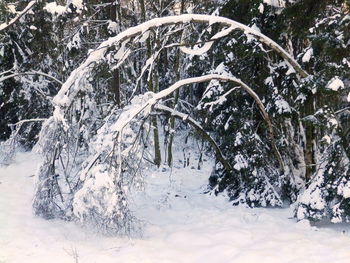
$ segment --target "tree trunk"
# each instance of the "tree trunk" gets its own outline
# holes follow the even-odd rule
[[[153,131],[154,151],[154,163],[159,167],[161,163],[161,154],[160,147],[159,132],[158,128],[157,117],[152,115],[151,119],[151,123],[153,127]],[[150,91],[155,92],[159,91],[158,90],[158,82],[156,77],[155,80],[155,84],[153,81],[154,74],[152,74],[152,76],[148,82],[148,86]],[[142,20],[144,20],[141,22],[145,22],[146,18],[146,14],[145,1],[143,0],[139,0],[140,4]],[[149,59],[152,55],[151,39],[149,37],[146,42],[147,44],[147,56]]]
[[[175,116],[171,116],[170,120],[169,137],[168,145],[167,150],[167,163],[169,167],[171,167],[173,162],[172,148],[174,137],[175,121]],[[180,80],[180,67],[181,65],[180,54],[179,50],[177,50],[176,55],[175,67],[176,77],[176,82]],[[178,104],[179,96],[179,90],[176,90],[174,97],[174,102],[173,106],[175,110],[177,105]],[[183,14],[185,5],[185,0],[181,0],[181,5],[180,14]]]
[[[304,156],[305,158],[306,172],[305,177],[307,183],[311,178],[315,170],[315,165],[314,167],[315,161],[314,145],[315,139],[315,128],[314,128],[312,123],[306,123],[305,127],[305,136],[306,140],[305,145],[305,152]],[[314,95],[310,94],[305,104],[305,116],[312,115],[314,114]]]
[[[120,92],[120,73],[119,69],[115,69],[111,72],[112,78],[111,82],[111,86],[110,88],[113,95],[113,99],[116,105],[118,105],[120,108],[121,103]],[[114,22],[117,22],[117,4],[115,0],[109,0],[111,4],[112,5],[109,5],[107,10],[109,19]]]

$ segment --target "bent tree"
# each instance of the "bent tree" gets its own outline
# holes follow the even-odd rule
[[[55,107],[53,115],[44,123],[38,144],[44,156],[44,160],[38,172],[38,183],[33,206],[36,214],[48,218],[76,219],[86,224],[92,224],[104,231],[119,233],[131,233],[136,221],[129,207],[128,193],[142,184],[143,179],[142,168],[148,165],[155,152],[152,148],[156,122],[152,120],[154,116],[164,112],[191,125],[209,145],[215,154],[218,164],[215,169],[222,175],[211,181],[212,188],[216,193],[225,189],[234,191],[230,199],[237,203],[246,201],[252,205],[282,205],[287,195],[294,196],[303,186],[300,182],[303,176],[290,165],[290,156],[280,151],[280,134],[262,99],[252,87],[232,75],[229,69],[220,67],[207,69],[205,73],[200,76],[179,80],[170,78],[162,82],[175,84],[159,86],[159,92],[151,87],[155,77],[154,71],[158,62],[173,50],[179,50],[190,57],[201,56],[215,48],[215,43],[237,31],[257,41],[280,56],[301,83],[311,79],[294,58],[275,42],[261,33],[240,23],[223,17],[191,14],[184,15],[157,18],[132,27],[100,44],[78,68],[74,70],[53,100]],[[237,92],[246,92],[252,101],[251,106],[257,109],[263,120],[261,138],[254,134],[256,140],[261,143],[255,146],[263,148],[260,153],[271,151],[270,166],[265,169],[255,168],[247,177],[243,172],[248,166],[244,155],[235,153],[228,157],[229,150],[213,136],[213,132],[207,129],[199,108],[214,108],[226,101],[234,99]],[[123,100],[116,106],[108,100],[108,90],[94,85],[93,80],[102,68],[108,67],[113,73],[118,68],[121,82],[125,82],[121,91]],[[184,95],[187,91],[199,88],[199,83],[209,82],[205,92],[197,98],[198,107],[186,112],[184,108],[172,109],[169,99],[181,89]],[[142,67],[131,67],[133,59],[145,55],[147,59]],[[156,42],[154,53],[149,55],[147,44]],[[178,66],[176,61],[168,61],[169,70]],[[298,156],[300,162],[306,162]],[[131,76],[138,76],[130,81]],[[200,32],[197,37],[194,32]],[[300,149],[295,146],[292,150]]]

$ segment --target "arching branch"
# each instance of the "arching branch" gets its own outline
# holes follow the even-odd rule
[[[215,40],[222,37],[235,30],[239,30],[255,38],[268,46],[283,58],[296,72],[302,79],[308,76],[307,72],[303,70],[296,60],[289,55],[283,48],[270,38],[259,32],[245,25],[227,18],[216,16],[192,14],[184,14],[182,15],[157,18],[150,20],[139,25],[128,29],[109,39],[100,44],[100,45],[97,49],[90,53],[89,57],[75,70],[72,73],[54,99],[55,104],[63,108],[67,107],[72,103],[73,99],[79,91],[84,85],[80,85],[80,82],[83,82],[96,64],[100,63],[105,57],[110,48],[119,44],[124,43],[134,37],[141,35],[149,30],[162,26],[190,23],[197,23],[218,24],[229,28],[227,28],[214,35],[211,40]],[[62,109],[58,109],[57,113],[63,114]]]
[[[61,85],[63,85],[63,82],[52,76],[46,73],[35,71],[23,72],[19,72],[13,73],[10,71],[7,72],[11,73],[13,74],[11,74],[0,77],[0,82],[4,81],[4,80],[19,76],[26,75],[40,75],[50,79],[56,82]]]
[[[15,131],[13,134],[13,136],[17,136],[17,133],[18,135],[20,129],[24,123],[33,122],[43,122],[47,120],[47,118],[35,118],[33,119],[27,119],[19,121],[18,122],[13,124],[9,124],[8,126]]]
[[[183,86],[192,84],[197,83],[207,82],[212,80],[227,81],[237,84],[245,90],[254,100],[258,106],[260,110],[262,115],[268,126],[269,131],[269,135],[271,142],[273,150],[279,163],[281,169],[284,170],[284,164],[281,155],[278,150],[276,145],[273,128],[272,122],[262,102],[257,94],[247,85],[239,79],[234,77],[221,75],[217,74],[209,74],[204,76],[185,79],[179,81],[175,83],[168,88],[161,91],[155,94],[146,102],[137,108],[133,108],[126,119],[123,119],[123,122],[119,123],[117,129],[114,131],[119,134],[130,121],[134,119],[137,115],[146,110],[150,111],[160,100],[168,96]]]

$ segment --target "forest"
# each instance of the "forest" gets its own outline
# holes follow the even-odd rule
[[[105,234],[132,236],[140,226],[140,221],[133,209],[133,193],[143,189],[149,171],[167,171],[189,169],[203,174],[207,183],[200,193],[217,198],[224,196],[228,207],[271,208],[290,208],[296,221],[350,223],[350,2],[346,0],[96,0],[16,1],[0,0],[0,166],[6,167],[15,163],[17,151],[36,152],[42,157],[34,176],[36,181],[31,207],[34,214],[42,218],[76,222]]]

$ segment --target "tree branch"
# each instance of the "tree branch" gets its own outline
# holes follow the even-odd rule
[[[78,68],[73,71],[58,93],[54,100],[58,107],[63,107],[60,111],[67,107],[72,103],[73,99],[78,93],[82,86],[75,84],[86,79],[87,76],[91,71],[94,66],[104,59],[109,49],[132,38],[142,34],[149,30],[163,26],[180,24],[195,23],[218,24],[222,26],[228,27],[215,35],[210,39],[214,41],[226,35],[235,30],[239,30],[253,37],[271,48],[285,60],[296,72],[301,78],[305,78],[309,76],[307,72],[303,70],[296,60],[277,43],[263,34],[247,26],[233,20],[224,17],[207,15],[191,14],[184,14],[177,16],[172,16],[157,18],[148,21],[134,27],[132,27],[105,41],[96,49],[90,53],[89,57]],[[75,87],[72,90],[71,87]]]
[[[11,71],[7,71],[6,73],[10,72],[13,74],[2,76],[4,77],[0,77],[0,82],[4,81],[4,80],[18,76],[25,75],[40,75],[48,78],[56,82],[61,85],[63,85],[63,82],[52,76],[46,73],[36,71],[24,72],[20,72],[12,73]],[[1,72],[0,74],[2,74]]]
[[[155,94],[147,101],[143,104],[137,108],[133,108],[127,118],[120,123],[115,131],[120,134],[126,125],[132,120],[139,114],[143,111],[147,109],[151,110],[158,102],[160,100],[168,96],[183,86],[192,84],[197,83],[207,82],[212,80],[229,81],[237,84],[241,86],[254,100],[257,104],[260,110],[262,115],[268,126],[269,131],[269,135],[271,142],[273,150],[279,163],[281,169],[284,170],[284,165],[282,157],[277,148],[275,140],[272,122],[262,102],[259,97],[252,89],[239,79],[234,77],[221,75],[217,74],[209,74],[204,76],[185,79],[179,81],[175,83],[168,88],[161,91]]]
[[[27,6],[12,19],[7,23],[0,24],[0,34],[1,32],[1,31],[5,30],[11,26],[15,23],[24,15],[30,10],[31,10],[33,6],[38,2],[36,1],[30,1]]]
[[[33,119],[28,119],[22,120],[16,123],[12,124],[8,124],[8,126],[12,129],[13,133],[13,134],[10,136],[15,137],[18,135],[19,131],[24,123],[33,122],[42,122],[47,120],[47,118],[35,118]]]

